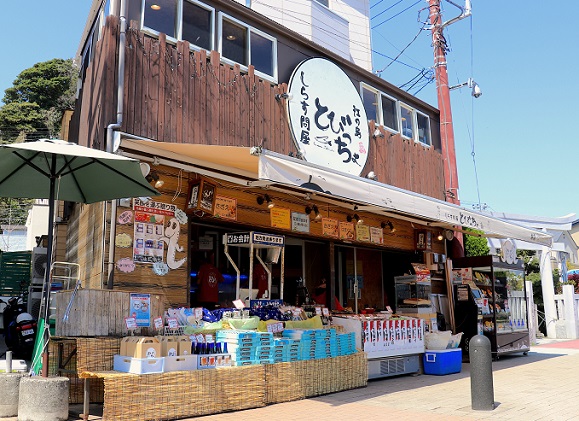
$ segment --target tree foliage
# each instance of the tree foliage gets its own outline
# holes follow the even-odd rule
[[[0,225],[25,225],[27,220],[28,214],[33,202],[33,199],[22,199],[0,198]]]
[[[19,140],[44,137],[55,137],[59,135],[61,119],[64,111],[73,108],[75,97],[77,70],[72,60],[54,59],[49,61],[38,63],[32,67],[21,72],[13,83],[13,86],[5,90],[3,101],[5,105],[0,108],[0,141],[5,143]]]
[[[468,257],[479,256],[483,256],[488,255],[490,250],[487,241],[485,237],[479,236],[484,232],[480,231],[466,228],[465,231],[480,235],[470,235],[465,233],[464,238],[465,256]]]

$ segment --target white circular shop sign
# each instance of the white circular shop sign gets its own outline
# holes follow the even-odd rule
[[[288,85],[288,111],[290,125],[295,143],[300,153],[305,160],[312,163],[354,175],[359,176],[367,161],[369,138],[368,121],[360,95],[350,79],[341,69],[329,60],[321,58],[310,58],[300,63],[293,72]]]

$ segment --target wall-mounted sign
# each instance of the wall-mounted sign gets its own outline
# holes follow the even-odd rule
[[[370,227],[370,241],[373,243],[379,244],[383,244],[383,231],[384,230],[379,227]]]
[[[323,235],[330,236],[328,237],[338,238],[339,236],[339,224],[338,220],[331,218],[322,218],[322,229]]]
[[[354,240],[355,236],[355,233],[354,224],[350,222],[340,222],[339,225],[339,233],[340,239],[349,240]]]
[[[356,238],[358,241],[369,242],[370,240],[370,230],[368,225],[362,224],[356,224]]]
[[[225,219],[232,220],[237,220],[237,199],[218,195],[216,195],[215,204],[215,216]]]
[[[129,211],[125,211],[120,214],[117,219],[118,224],[124,225],[129,224],[132,222],[133,212],[128,210]]]
[[[293,212],[291,214],[291,227],[292,231],[300,232],[305,233],[310,233],[310,220],[309,215],[303,213]]]
[[[310,58],[302,62],[294,69],[288,85],[289,98],[288,103],[288,114],[294,141],[300,153],[306,161],[358,176],[366,164],[368,155],[369,133],[366,113],[358,91],[346,73],[329,60],[322,58]]]
[[[187,210],[193,211],[198,210],[214,215],[215,211],[216,191],[216,185],[204,179],[200,179],[190,184],[189,195]]]
[[[277,206],[269,210],[270,211],[271,227],[284,229],[291,230],[291,213],[290,209],[278,207]]]
[[[115,236],[115,246],[121,248],[127,248],[131,247],[132,243],[132,239],[128,234],[124,233],[120,233]]]
[[[119,260],[118,260],[116,264],[117,269],[121,272],[125,273],[129,273],[134,272],[136,266],[132,259],[128,258],[123,258]]]

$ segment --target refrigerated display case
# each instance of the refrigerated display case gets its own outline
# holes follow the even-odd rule
[[[425,321],[417,318],[400,316],[391,316],[387,314],[378,313],[371,315],[333,315],[331,324],[343,326],[346,332],[355,332],[356,347],[365,351],[368,361],[368,379],[415,373],[420,372],[420,356],[425,352],[424,339]]]
[[[526,293],[524,287],[524,269],[522,261],[518,260],[512,264],[505,263],[496,256],[473,257],[453,259],[453,272],[452,277],[455,320],[455,332],[464,332],[461,345],[464,355],[468,357],[470,339],[477,334],[483,334],[490,339],[493,358],[498,359],[500,355],[520,352],[526,355],[530,349],[530,339],[528,326]]]

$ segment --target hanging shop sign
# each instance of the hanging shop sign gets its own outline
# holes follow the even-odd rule
[[[302,62],[294,69],[288,85],[288,114],[294,141],[301,155],[306,161],[353,175],[359,176],[368,159],[369,133],[366,113],[358,91],[345,72],[329,60],[322,58],[310,58]]]
[[[415,249],[421,251],[428,250],[432,250],[432,233],[427,230],[415,230]]]
[[[201,211],[213,215],[215,214],[216,194],[216,185],[203,178],[202,178],[190,183],[188,204],[186,209],[189,211]]]
[[[503,262],[510,264],[514,264],[517,259],[516,251],[517,251],[515,243],[511,239],[507,239],[502,242],[501,249],[501,253],[500,257]]]
[[[231,245],[236,245],[241,246],[248,245],[252,243],[255,245],[284,247],[285,242],[285,238],[283,235],[279,235],[256,232],[239,232],[235,233],[229,233],[224,236],[226,244]]]

